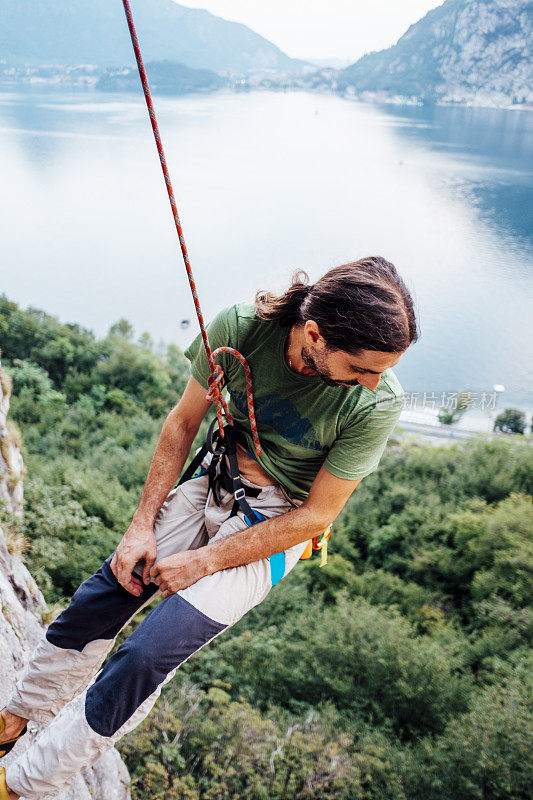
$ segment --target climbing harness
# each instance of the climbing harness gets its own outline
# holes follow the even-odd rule
[[[230,516],[234,516],[240,507],[249,526],[266,519],[249,505],[246,496],[257,497],[261,490],[243,486],[238,466],[236,446],[236,432],[232,418],[222,393],[224,382],[224,372],[215,360],[220,353],[229,353],[240,361],[245,373],[248,414],[256,455],[262,454],[257,428],[253,399],[251,371],[245,357],[232,347],[223,346],[212,351],[209,342],[176,203],[157,122],[146,73],[134,24],[129,0],[122,0],[143,91],[181,249],[183,259],[192,294],[196,312],[210,371],[208,380],[209,390],[205,398],[215,403],[217,416],[210,428],[207,440],[180,479],[180,484],[193,477],[209,451],[213,457],[207,470],[215,501],[220,505],[219,484],[234,494],[234,505]],[[322,550],[322,565],[326,564],[327,543],[331,530],[331,526],[325,533],[310,542],[312,548]],[[229,462],[229,474],[225,471],[224,458]],[[215,437],[215,424],[219,426]],[[217,471],[219,462],[222,469]],[[304,553],[303,559],[310,556]]]
[[[224,442],[222,444],[216,427],[217,420],[212,420],[205,443],[197,452],[180,479],[178,485],[207,474],[214,501],[219,507],[221,503],[220,487],[234,495],[234,502],[228,519],[236,515],[239,509],[242,511],[246,525],[251,526],[265,519],[264,515],[251,507],[247,498],[257,498],[262,491],[261,487],[243,486],[239,470],[236,447],[239,434],[233,427],[226,428]],[[322,534],[310,540],[299,560],[305,560],[311,557],[314,550],[320,551],[321,555],[320,567],[327,565],[327,546],[332,530],[331,524]],[[286,495],[287,499],[296,507],[296,505],[290,496]],[[206,456],[211,455],[208,464]]]
[[[233,426],[227,426],[224,431],[224,442],[220,441],[220,435],[216,428],[217,420],[213,420],[210,426],[206,441],[197,453],[181,477],[178,486],[192,479],[200,468],[198,477],[207,473],[210,487],[216,505],[221,506],[221,488],[233,494],[234,502],[229,518],[235,516],[240,508],[244,515],[246,523],[250,526],[265,519],[263,515],[251,508],[246,497],[257,498],[262,491],[260,487],[243,487],[238,465],[236,445],[235,430]],[[201,466],[208,454],[212,455],[206,468]],[[226,467],[225,457],[228,463]]]

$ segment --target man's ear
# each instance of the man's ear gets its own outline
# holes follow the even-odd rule
[[[304,327],[304,332],[305,336],[309,338],[312,344],[316,345],[319,340],[323,338],[320,333],[319,327],[317,323],[313,320],[306,320]]]

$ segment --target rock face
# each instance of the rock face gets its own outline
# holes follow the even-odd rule
[[[23,493],[22,479],[24,466],[17,439],[17,433],[8,423],[7,418],[11,388],[11,378],[0,368],[0,503],[4,502],[9,510],[15,516],[22,515]]]
[[[417,23],[411,26],[395,46],[383,51],[367,55],[340,73],[340,88],[354,87],[355,91],[384,92],[388,94],[415,97],[434,102],[450,102],[498,106],[533,102],[533,2],[529,0],[446,0],[443,5],[431,11]]]
[[[18,675],[29,659],[39,639],[44,635],[45,629],[42,618],[47,610],[45,600],[36,583],[20,559],[9,552],[4,532],[0,530],[0,709],[4,706]],[[112,748],[92,766],[76,777],[68,788],[58,793],[57,800],[130,800],[128,772],[117,751]],[[14,515],[20,515],[22,511],[22,482],[23,463],[14,433],[7,424],[6,418],[9,407],[10,385],[7,375],[0,370],[0,384],[2,391],[0,402],[0,440],[2,456],[0,463],[0,496]],[[41,729],[37,724],[29,722],[28,731],[12,753],[2,759],[2,765],[6,766],[35,739]],[[4,443],[5,438],[9,438],[9,447]]]

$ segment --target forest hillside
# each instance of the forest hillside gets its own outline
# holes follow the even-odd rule
[[[133,800],[316,800],[524,800],[531,797],[533,530],[533,451],[523,436],[475,439],[445,448],[392,440],[378,471],[363,480],[335,525],[327,568],[320,568],[318,559],[300,563],[259,607],[183,666],[165,689],[152,714],[117,746],[131,774]],[[146,333],[135,342],[130,324],[121,319],[102,340],[75,324],[62,324],[38,309],[23,310],[5,297],[0,300],[0,345],[3,365],[13,380],[12,417],[20,432],[27,471],[22,519],[2,508],[2,527],[25,546],[25,562],[53,611],[64,606],[81,581],[97,569],[122,536],[135,508],[162,421],[183,390],[188,376],[187,363],[176,345],[156,348]]]

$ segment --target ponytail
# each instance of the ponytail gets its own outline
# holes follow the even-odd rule
[[[255,300],[257,316],[263,320],[271,320],[276,319],[283,327],[289,327],[298,322],[302,321],[300,317],[300,309],[311,288],[309,284],[309,278],[306,272],[298,269],[293,275],[290,287],[284,294],[277,296],[266,290],[257,292]]]

